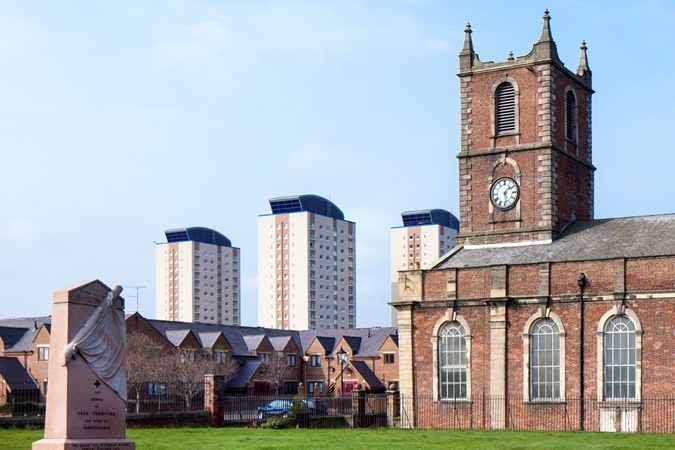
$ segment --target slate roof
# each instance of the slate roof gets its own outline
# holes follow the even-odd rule
[[[162,320],[146,319],[148,323],[164,335],[171,330],[185,330],[187,327],[195,333],[221,332],[232,348],[232,355],[238,357],[255,357],[255,354],[250,352],[239,331],[239,327],[227,326],[213,324],[195,323],[175,322]]]
[[[0,319],[0,337],[5,343],[5,352],[30,352],[33,348],[32,343],[41,325],[44,324],[49,332],[51,328],[51,316],[43,317],[16,318],[4,319]]]
[[[167,339],[175,346],[179,346],[190,332],[190,329],[181,329],[177,330],[168,330],[164,333]]]
[[[237,372],[234,377],[227,382],[225,388],[235,390],[240,390],[245,388],[249,382],[251,377],[262,363],[258,359],[253,361],[242,361],[239,366],[239,370]]]
[[[210,349],[222,333],[223,332],[217,331],[215,332],[198,332],[197,335],[201,343],[203,349]]]
[[[291,336],[277,336],[269,338],[269,339],[271,343],[275,350],[276,351],[282,351],[292,339]]]
[[[351,361],[351,365],[353,368],[366,383],[367,383],[371,390],[384,390],[385,387],[381,380],[376,376],[366,362],[362,361]]]
[[[259,327],[239,327],[235,326],[200,323],[175,322],[162,320],[146,319],[148,323],[165,336],[171,331],[181,331],[177,336],[184,338],[187,330],[191,330],[200,337],[205,333],[222,333],[232,348],[232,356],[256,358],[255,350],[264,336],[268,337],[275,349],[283,349],[291,338],[303,354],[316,337],[328,354],[332,353],[337,342],[343,335],[355,339],[349,341],[355,350],[354,357],[375,357],[379,355],[379,349],[387,336],[391,336],[398,345],[397,329],[393,327],[383,327],[337,330],[303,331],[270,329]],[[360,337],[360,343],[356,343]]]
[[[549,262],[561,262],[603,260],[617,258],[629,258],[675,256],[675,239],[664,239],[675,235],[675,214],[657,215],[583,221],[576,221],[567,226],[551,243],[516,246],[491,246],[459,247],[436,265],[433,269],[476,267],[483,267],[495,265],[522,265]]]
[[[344,336],[347,341],[354,351],[353,357],[377,357],[379,354],[379,349],[388,336],[393,337],[398,345],[397,334],[397,329],[394,327],[376,327],[372,328],[364,328],[340,330],[308,331],[299,331],[303,345],[303,352],[305,352],[316,336],[329,353],[334,353],[337,349],[334,348],[340,338]]]
[[[0,357],[0,374],[10,388],[10,390],[15,392],[19,390],[39,390],[38,386],[33,379],[28,373],[17,357]]]
[[[255,352],[264,338],[266,336],[262,335],[250,335],[246,336],[243,336],[244,341],[251,352]]]

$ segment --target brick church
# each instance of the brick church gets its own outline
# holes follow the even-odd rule
[[[558,57],[546,10],[541,35],[529,54],[497,62],[481,62],[473,49],[470,25],[465,28],[464,44],[459,56],[461,107],[461,147],[458,155],[460,220],[457,247],[429,269],[399,272],[399,300],[390,304],[397,309],[399,329],[399,371],[401,394],[415,399],[409,414],[416,427],[433,427],[446,420],[476,420],[479,399],[486,428],[515,428],[510,412],[518,410],[519,428],[537,429],[552,408],[564,411],[564,428],[603,431],[658,431],[662,417],[649,406],[649,400],[675,394],[675,214],[594,220],[594,170],[591,147],[591,99],[593,92],[585,42],[581,45],[579,66],[573,71],[565,67]],[[465,409],[472,418],[460,415]]]

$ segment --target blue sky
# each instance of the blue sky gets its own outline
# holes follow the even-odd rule
[[[430,208],[458,211],[457,153],[459,148],[459,89],[456,75],[465,22],[472,22],[474,48],[483,60],[505,60],[509,51],[524,56],[540,35],[543,9],[550,8],[552,33],[561,58],[572,71],[578,65],[580,40],[586,39],[595,92],[593,100],[593,156],[596,167],[596,218],[675,212],[672,183],[675,151],[667,133],[675,117],[675,85],[672,81],[675,5],[668,1],[518,1],[221,1],[25,2],[0,0],[0,148],[3,170],[0,179],[0,317],[49,315],[53,291],[95,277],[110,285],[140,285],[140,313],[154,318],[154,242],[164,241],[164,229],[188,226],[214,227],[242,249],[242,324],[257,325],[256,237],[257,215],[270,213],[267,198],[306,193],[329,197],[357,226],[357,326],[389,325],[389,229],[400,224],[401,211]],[[134,290],[125,290],[129,310],[135,310]]]

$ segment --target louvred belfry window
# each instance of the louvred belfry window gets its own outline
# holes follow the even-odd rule
[[[507,82],[501,84],[496,91],[496,134],[498,135],[517,131],[516,130],[515,92],[513,85]]]
[[[566,95],[566,136],[567,140],[572,142],[576,142],[576,130],[577,126],[576,113],[576,102],[575,97],[572,91],[568,91]]]

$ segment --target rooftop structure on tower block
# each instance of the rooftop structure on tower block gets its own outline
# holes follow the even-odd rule
[[[235,325],[240,324],[239,269],[240,249],[233,247],[229,239],[215,230],[202,227],[189,227],[164,231],[168,242],[156,244],[156,314],[159,319],[187,322],[196,322]]]
[[[355,279],[355,223],[345,220],[342,211],[329,200],[313,194],[269,199],[272,214],[258,216],[258,326],[288,330],[326,330],[355,328],[356,320]]]
[[[459,220],[448,211],[440,209],[428,209],[426,210],[410,211],[401,213],[403,226],[393,227],[390,232],[390,262],[391,284],[391,301],[396,301],[398,297],[398,270],[426,269],[454,247],[456,243],[455,238],[459,229]],[[397,325],[397,311],[392,307],[392,327]]]
[[[675,336],[664,324],[664,317],[675,317],[675,214],[593,220],[594,170],[591,157],[591,77],[585,43],[581,44],[580,62],[575,72],[567,69],[559,59],[546,10],[541,36],[527,55],[498,62],[481,62],[473,47],[469,25],[459,57],[461,104],[461,147],[459,153],[460,232],[457,236],[458,246],[427,270],[411,270],[399,272],[399,299],[391,303],[398,312],[400,359],[399,371],[402,394],[416,395],[415,407],[408,411],[414,424],[424,428],[446,420],[451,409],[457,423],[471,423],[471,405],[484,405],[485,426],[492,428],[563,429],[547,419],[564,407],[564,428],[600,431],[658,431],[670,425],[646,398],[669,396],[675,389],[672,355],[675,351]],[[517,424],[507,411],[519,410]]]

